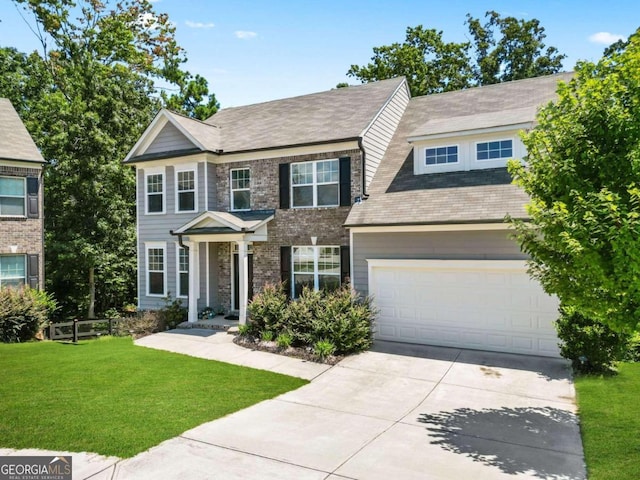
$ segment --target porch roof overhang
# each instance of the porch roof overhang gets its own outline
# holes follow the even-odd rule
[[[210,211],[204,212],[177,229],[170,232],[172,234],[193,242],[219,242],[242,241],[267,241],[267,225],[275,216],[275,210],[260,210],[258,211],[234,212]]]

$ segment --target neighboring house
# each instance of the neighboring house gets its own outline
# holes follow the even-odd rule
[[[195,321],[199,311],[208,306],[238,313],[241,323],[245,323],[248,298],[268,283],[285,281],[291,295],[296,296],[304,285],[316,288],[335,288],[350,277],[349,233],[344,224],[351,207],[363,198],[409,101],[409,91],[405,80],[401,78],[253,105],[223,109],[203,123],[162,109],[123,162],[136,167],[138,240],[138,292],[140,309],[161,309],[166,295],[186,299],[190,321]]]
[[[45,162],[28,132],[11,103],[8,99],[0,98],[0,288],[27,284],[34,288],[43,288],[43,200],[42,169]]]
[[[370,186],[368,199],[352,208],[346,223],[351,235],[354,286],[358,292],[372,294],[380,311],[377,321],[377,338],[396,341],[552,356],[558,356],[557,339],[553,323],[557,316],[557,300],[545,294],[538,283],[528,278],[524,255],[503,220],[506,214],[523,219],[528,218],[524,206],[529,201],[525,193],[513,184],[505,167],[508,158],[521,159],[526,153],[518,133],[533,127],[537,108],[554,99],[557,81],[570,79],[571,73],[549,76],[414,98],[410,102]]]

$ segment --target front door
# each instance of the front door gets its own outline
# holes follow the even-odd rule
[[[232,308],[236,310],[240,308],[239,293],[239,256],[236,252],[233,256],[233,270],[234,292],[234,302]],[[253,255],[248,253],[248,299],[250,300],[253,296]]]

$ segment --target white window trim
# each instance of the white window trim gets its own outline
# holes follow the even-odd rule
[[[461,148],[460,144],[451,144],[432,146],[426,146],[422,148],[421,158],[424,168],[429,169],[437,169],[454,166],[459,166],[461,163]],[[426,164],[426,150],[431,149],[446,148],[450,147],[457,147],[457,158],[456,162],[450,162],[438,164]]]
[[[13,214],[9,215],[0,213],[0,217],[5,218],[27,218],[27,192],[26,177],[22,177],[2,175],[0,178],[5,178],[17,180],[23,180],[23,189],[24,193],[23,198],[23,214]],[[0,195],[1,196],[7,198],[20,198],[15,196],[4,195]]]
[[[473,154],[474,161],[480,164],[487,164],[493,162],[503,162],[507,159],[516,158],[515,152],[516,144],[514,138],[510,137],[509,138],[505,138],[485,140],[479,140],[474,143],[472,156]],[[493,159],[486,159],[482,160],[478,159],[478,151],[477,149],[479,144],[482,144],[494,142],[501,142],[503,141],[511,141],[511,145],[512,155],[509,157],[501,157]]]
[[[239,168],[230,169],[229,176],[230,198],[230,211],[251,211],[251,171],[250,167],[243,167]],[[249,170],[249,188],[235,189],[233,187],[233,171],[240,171],[243,170]],[[235,208],[234,202],[234,198],[233,193],[236,191],[249,191],[250,198],[249,203],[249,208],[245,209],[239,209]]]
[[[167,296],[167,290],[168,264],[167,249],[166,242],[145,242],[145,264],[146,286],[146,296],[158,298],[163,298]],[[163,294],[150,293],[150,285],[149,276],[150,272],[149,267],[149,249],[163,249]]]
[[[186,213],[194,213],[198,212],[198,171],[197,164],[183,164],[185,165],[174,166],[174,173],[175,213],[179,214]],[[182,172],[186,172],[189,171],[194,171],[194,210],[179,210],[179,200],[178,179],[178,174]]]
[[[305,162],[297,162],[291,163],[289,176],[290,190],[290,208],[295,209],[324,208],[332,208],[340,206],[340,164],[338,158],[330,158],[328,159],[324,159]],[[330,161],[334,161],[338,162],[338,178],[337,182],[327,182],[317,183],[317,164],[320,162],[328,162]],[[307,163],[311,163],[313,167],[313,182],[308,184],[303,184],[293,185],[293,165],[309,164]],[[318,205],[317,198],[317,190],[318,186],[322,186],[324,185],[338,185],[338,190],[337,203],[328,205]],[[302,187],[304,186],[311,186],[313,194],[313,204],[306,206],[294,206],[294,187]]]
[[[144,182],[143,189],[144,193],[145,211],[145,215],[162,215],[166,214],[166,197],[167,193],[166,184],[166,173],[164,167],[158,167],[154,168],[144,169]],[[148,202],[149,194],[147,189],[148,187],[148,177],[154,175],[162,175],[162,211],[158,212],[149,212],[149,200]]]
[[[318,269],[319,263],[319,253],[321,248],[334,248],[338,249],[339,263],[341,260],[340,249],[340,245],[293,245],[291,249],[291,297],[295,298],[295,276],[296,274],[294,266],[295,266],[294,251],[295,248],[311,248],[314,252],[314,269],[313,273],[314,281],[314,289],[315,291],[319,290],[319,278],[320,274]],[[340,265],[338,274],[322,274],[327,275],[337,276],[340,285],[342,285],[341,270],[343,265]],[[297,272],[301,275],[307,275],[311,272]]]
[[[176,249],[176,291],[176,298],[188,298],[188,295],[181,295],[181,273],[185,273],[189,274],[188,263],[186,272],[182,272],[180,269],[180,253],[183,248],[177,242],[175,243]],[[189,255],[191,251],[187,250],[187,254]]]
[[[0,258],[5,257],[22,257],[24,264],[24,277],[16,277],[0,278],[0,288],[3,288],[3,280],[11,279],[12,280],[21,279],[23,285],[27,285],[27,278],[28,274],[27,269],[27,260],[26,255],[22,254],[4,254],[0,256]]]

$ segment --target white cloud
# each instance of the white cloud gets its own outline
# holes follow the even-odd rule
[[[623,35],[606,32],[597,32],[589,37],[589,42],[601,44],[606,45],[610,45],[615,42],[619,40],[624,40],[627,38]]]
[[[235,36],[240,39],[251,39],[257,36],[257,32],[247,31],[235,31]]]
[[[214,27],[215,25],[214,23],[210,22],[205,23],[201,22],[196,22],[188,20],[184,22],[188,27],[192,28],[203,29],[209,29]]]
[[[156,17],[152,13],[146,12],[138,16],[138,24],[149,30],[155,30],[158,26],[158,22]]]

